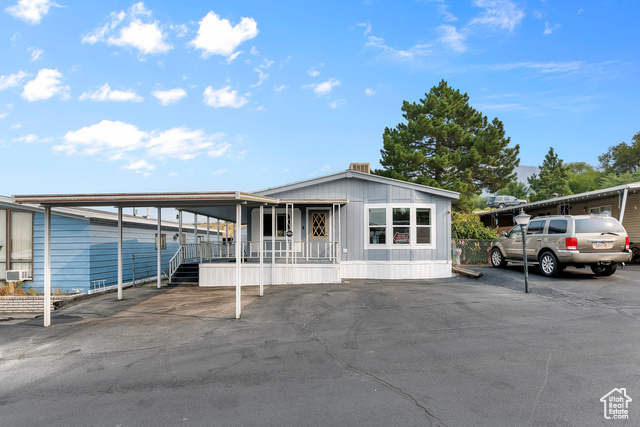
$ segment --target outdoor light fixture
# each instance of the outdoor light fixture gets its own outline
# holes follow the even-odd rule
[[[522,231],[523,254],[525,285],[525,293],[529,293],[528,278],[528,268],[526,248],[526,233],[527,229],[531,216],[527,214],[521,209],[519,215],[515,216],[514,219],[519,226],[520,224]]]

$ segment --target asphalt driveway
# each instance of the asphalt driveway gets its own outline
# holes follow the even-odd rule
[[[614,388],[625,387],[631,399],[629,426],[640,421],[640,288],[631,269],[608,278],[568,278],[568,289],[532,273],[532,294],[525,295],[520,289],[522,270],[484,268],[485,276],[478,280],[461,277],[441,280],[396,282],[362,281],[332,285],[281,286],[266,288],[265,297],[256,297],[257,288],[244,289],[243,320],[233,320],[233,289],[167,289],[141,288],[125,291],[125,300],[117,303],[113,294],[68,307],[52,314],[53,328],[42,328],[40,319],[13,324],[0,324],[0,426],[267,425],[341,425],[552,426],[621,425],[604,419],[600,398]],[[624,285],[628,275],[637,285]]]

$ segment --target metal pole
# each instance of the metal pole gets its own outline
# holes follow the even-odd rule
[[[123,294],[122,288],[123,282],[123,208],[118,206],[118,233],[117,231],[118,239],[118,246],[117,250],[118,262],[118,278],[117,299],[122,301]]]
[[[264,292],[263,262],[264,230],[264,206],[260,204],[259,211],[260,218],[259,227],[259,243],[260,247],[259,252],[260,260],[259,258],[260,265],[259,269],[260,273],[259,283],[260,289],[260,296],[263,296]]]
[[[157,209],[157,236],[158,234],[157,243],[157,288],[161,288],[161,278],[162,280],[161,273],[161,209],[159,206]]]
[[[271,243],[272,259],[271,261],[272,265],[271,270],[272,274],[271,283],[273,286],[275,283],[275,271],[276,267],[275,260],[275,252],[276,248],[275,246],[276,224],[276,209],[275,205],[271,208],[272,216],[271,239]]]
[[[198,242],[198,233],[197,218],[197,214],[194,214],[194,244],[197,244]]]
[[[524,226],[522,231],[523,235],[522,239],[523,243],[523,257],[524,267],[525,287],[525,293],[529,293],[528,274],[528,264],[526,248],[526,231],[528,227]]]
[[[132,254],[132,284],[135,285],[135,254]]]
[[[619,221],[622,225],[623,221],[627,202],[628,191],[628,188],[625,188],[623,195],[623,197],[620,209],[619,217]],[[611,214],[613,215],[613,211]]]
[[[235,245],[236,279],[236,319],[239,319],[241,314],[241,245],[241,205],[237,203],[236,208],[236,222],[234,238]]]
[[[51,207],[45,207],[44,216],[44,326],[47,327],[51,324]]]

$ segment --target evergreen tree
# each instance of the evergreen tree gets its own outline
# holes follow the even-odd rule
[[[563,196],[573,194],[568,184],[569,174],[569,168],[563,164],[563,160],[559,158],[551,146],[543,163],[540,167],[540,171],[539,175],[535,174],[528,178],[531,192],[531,201],[537,201],[551,198],[553,193],[557,193],[559,196]]]
[[[471,208],[471,196],[480,194],[484,188],[493,193],[502,188],[515,178],[514,169],[519,163],[519,145],[509,148],[510,139],[506,137],[502,122],[495,118],[491,121],[469,105],[469,96],[449,87],[443,79],[439,85],[432,88],[419,103],[403,102],[402,111],[406,123],[400,123],[394,129],[386,128],[384,132],[381,164],[383,168],[373,172],[384,176],[455,191],[461,193],[459,207],[465,209]]]

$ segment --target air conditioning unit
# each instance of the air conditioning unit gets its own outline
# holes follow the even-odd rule
[[[28,271],[26,270],[7,270],[6,273],[6,281],[9,282],[20,282],[28,280],[32,280],[28,277]]]

